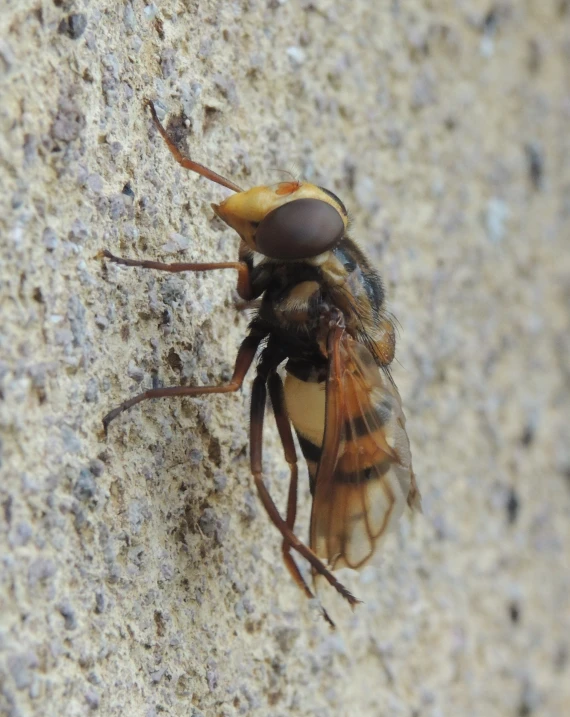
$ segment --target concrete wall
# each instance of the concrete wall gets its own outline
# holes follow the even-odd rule
[[[3,3],[0,13],[0,223],[1,250],[0,713],[7,715],[239,715],[555,717],[570,714],[570,439],[569,435],[570,5],[566,0],[355,0],[270,0],[134,2],[23,0]],[[100,417],[119,402],[153,382],[215,382],[228,375],[248,317],[234,310],[232,271],[203,276],[170,276],[109,266],[94,257],[99,250],[169,260],[232,259],[238,242],[208,208],[227,191],[178,168],[154,131],[142,101],[151,96],[176,120],[193,156],[246,186],[280,181],[288,168],[339,193],[353,215],[352,231],[384,276],[391,308],[401,323],[395,377],[402,392],[425,514],[389,540],[372,569],[342,577],[365,602],[353,613],[327,590],[322,595],[339,623],[333,634],[290,581],[280,559],[279,539],[253,494],[247,455],[248,387],[234,396],[153,402],[119,418],[104,439]],[[283,506],[288,474],[270,419],[266,443],[266,478]],[[310,495],[303,473],[299,534],[306,537]]]

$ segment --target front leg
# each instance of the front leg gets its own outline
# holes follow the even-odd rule
[[[118,257],[107,250],[102,250],[98,256],[106,258],[113,262],[121,265],[139,267],[158,270],[173,273],[179,273],[187,271],[198,272],[212,271],[218,269],[234,269],[238,271],[237,291],[240,297],[245,301],[250,301],[255,298],[251,283],[250,269],[246,261],[211,263],[165,263],[147,260],[137,260]]]

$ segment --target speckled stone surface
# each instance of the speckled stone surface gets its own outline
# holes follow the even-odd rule
[[[567,0],[399,0],[278,0],[137,2],[4,0],[0,14],[0,440],[0,715],[52,715],[384,717],[561,717],[570,714],[570,6]],[[235,310],[233,272],[183,277],[105,265],[94,256],[103,248],[128,256],[195,261],[235,257],[237,238],[214,217],[209,205],[227,191],[181,169],[169,155],[142,105],[148,96],[196,158],[245,186],[278,182],[289,169],[338,193],[352,213],[352,232],[379,267],[401,329],[394,373],[404,400],[418,481],[424,496],[424,517],[403,522],[370,569],[342,576],[365,603],[352,612],[326,589],[322,596],[339,624],[333,634],[292,584],[280,560],[280,540],[254,496],[247,455],[249,383],[238,395],[154,402],[121,415],[104,438],[100,418],[119,402],[153,383],[214,382],[227,379],[248,315]],[[269,417],[265,458],[266,479],[283,507],[288,473]],[[310,499],[304,472],[298,532],[306,537]]]

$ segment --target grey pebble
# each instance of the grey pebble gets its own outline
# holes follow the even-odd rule
[[[104,474],[105,469],[105,465],[103,461],[97,458],[90,461],[89,466],[89,470],[95,477],[99,477]]]
[[[300,634],[300,628],[288,626],[279,626],[274,631],[274,637],[279,647],[283,653],[287,653],[291,651],[295,644]]]
[[[87,676],[87,680],[92,684],[94,685],[99,684],[101,683],[101,679],[99,675],[98,674],[94,672],[90,672]]]
[[[79,107],[74,100],[64,96],[60,98],[58,105],[58,113],[52,127],[51,133],[54,139],[64,142],[70,142],[78,138],[82,129],[85,125],[85,118]]]
[[[133,363],[131,362],[128,367],[127,373],[129,377],[136,381],[138,383],[142,382],[144,378],[144,371]]]
[[[102,614],[105,610],[106,606],[106,602],[104,593],[101,589],[95,593],[95,612],[98,614]]]
[[[86,312],[85,308],[77,294],[70,295],[68,302],[67,317],[70,324],[75,346],[79,347],[84,345],[86,337],[86,322],[85,320]]]
[[[141,501],[137,500],[132,500],[129,505],[127,512],[132,531],[135,535],[139,533],[143,524],[148,518],[150,514],[148,506]]]
[[[230,104],[234,106],[238,105],[238,98],[235,81],[230,76],[219,73],[215,73],[212,77],[214,83],[223,96],[227,99]]]
[[[76,218],[72,224],[71,228],[68,234],[68,239],[73,242],[77,243],[82,244],[89,238],[89,231],[86,225],[83,221],[78,218]]]
[[[229,529],[229,516],[226,515],[218,516],[213,508],[206,508],[203,512],[198,521],[199,526],[202,532],[208,537],[214,537],[216,541],[219,545],[223,544],[224,539]]]
[[[59,241],[56,234],[54,230],[48,227],[46,227],[43,232],[42,237],[43,244],[47,251],[53,251],[57,248]]]
[[[33,677],[32,670],[38,666],[38,657],[31,651],[23,653],[8,655],[7,660],[7,665],[18,690],[23,690],[31,685]]]
[[[100,175],[96,174],[90,174],[87,179],[87,187],[96,194],[100,194],[103,190],[103,181]]]
[[[58,32],[74,40],[80,38],[83,34],[87,25],[87,17],[82,13],[74,13],[61,20],[58,28]]]
[[[151,681],[156,684],[160,682],[165,673],[167,669],[166,667],[161,667],[161,668],[155,671],[150,673]]]
[[[77,453],[81,451],[81,442],[73,430],[69,427],[65,425],[61,427],[61,436],[64,448],[68,452],[73,453]]]
[[[126,211],[124,197],[124,195],[120,194],[116,194],[109,197],[109,214],[112,221],[116,221],[125,215]]]
[[[56,567],[50,559],[38,558],[30,564],[28,571],[28,581],[30,588],[35,588],[39,582],[44,583],[56,573]]]
[[[65,622],[65,628],[68,630],[74,630],[77,626],[77,621],[75,613],[68,599],[64,599],[58,604],[57,608],[60,613],[64,618]]]
[[[242,510],[242,515],[247,521],[252,522],[257,517],[258,511],[258,502],[256,497],[252,492],[248,490],[244,496],[244,506]]]
[[[218,675],[217,670],[213,669],[209,669],[206,673],[206,677],[208,686],[210,691],[214,691],[218,685]]]
[[[25,546],[29,541],[33,533],[31,525],[24,521],[17,523],[14,529],[10,535],[10,543],[11,547],[16,547]]]
[[[98,709],[100,704],[100,698],[98,694],[95,690],[89,689],[85,693],[85,699],[90,709],[94,711]]]
[[[85,391],[84,396],[86,402],[96,402],[98,399],[98,390],[99,392],[98,380],[95,378],[90,378],[87,383]]]
[[[204,457],[203,453],[200,449],[192,448],[188,453],[188,458],[190,462],[194,465],[199,465],[203,461]]]
[[[203,512],[198,521],[199,526],[202,532],[208,537],[213,537],[215,533],[217,525],[217,516],[215,510],[211,508],[206,508]]]
[[[175,72],[176,68],[176,55],[175,51],[171,48],[166,48],[161,52],[160,61],[162,74],[165,79],[171,76]]]
[[[125,6],[123,14],[123,22],[128,32],[133,32],[136,26],[136,17],[131,4],[127,3]]]
[[[223,492],[227,486],[228,478],[226,474],[220,473],[216,473],[214,477],[214,487],[217,492]]]
[[[97,486],[92,473],[88,469],[84,468],[80,470],[80,475],[73,488],[73,496],[83,503],[90,500],[97,494]]]

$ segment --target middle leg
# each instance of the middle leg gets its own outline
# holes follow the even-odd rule
[[[179,396],[197,396],[214,393],[228,393],[238,391],[253,361],[258,348],[264,336],[263,334],[252,332],[244,340],[240,346],[235,362],[233,375],[229,383],[219,386],[172,386],[147,390],[125,401],[107,414],[103,419],[104,430],[106,435],[110,423],[122,412],[145,400],[156,398]]]
[[[298,477],[297,456],[289,418],[286,411],[284,402],[283,385],[281,377],[274,371],[269,377],[267,385],[279,434],[284,451],[285,457],[290,469],[290,479],[287,506],[286,523],[290,530],[293,531],[296,517]],[[284,537],[282,544],[282,552],[285,565],[296,583],[309,599],[314,599],[315,596],[309,587],[291,553],[291,543]],[[323,617],[334,628],[334,623],[325,609],[321,606]]]
[[[309,562],[315,572],[325,578],[352,606],[360,602],[340,582],[328,569],[319,557],[293,533],[287,522],[281,516],[263,480],[262,473],[262,439],[267,393],[266,383],[269,374],[280,361],[272,365],[268,365],[271,358],[268,352],[269,344],[258,368],[258,373],[253,383],[251,402],[250,433],[250,453],[251,469],[259,496],[271,520],[291,547]]]

